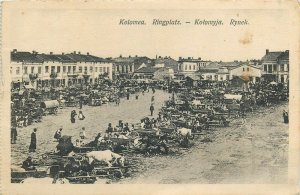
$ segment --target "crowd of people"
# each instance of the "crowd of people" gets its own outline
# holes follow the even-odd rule
[[[125,97],[130,100],[130,93],[135,93],[135,99],[138,99],[138,92],[144,93],[152,90],[153,96],[151,97],[149,111],[150,109],[149,117],[145,117],[141,119],[139,124],[130,124],[119,119],[118,125],[114,127],[109,123],[103,136],[100,131],[89,145],[97,147],[110,138],[126,138],[137,129],[155,129],[159,132],[160,128],[173,126],[177,129],[182,128],[190,128],[194,133],[208,129],[217,122],[225,126],[229,126],[229,119],[232,117],[246,117],[246,112],[251,112],[261,106],[266,107],[273,106],[282,101],[288,100],[288,88],[280,84],[270,84],[259,82],[249,85],[248,90],[234,89],[228,83],[224,84],[214,84],[206,85],[202,88],[186,86],[187,85],[176,86],[167,82],[149,83],[145,83],[139,84],[124,80],[121,84],[116,81],[102,86],[107,86],[101,91],[107,94],[107,99],[113,99],[117,105],[120,103],[120,98]],[[154,118],[154,95],[156,89],[162,89],[166,90],[170,93],[170,97],[163,107],[157,111],[158,116]],[[80,102],[78,115],[75,109],[71,111],[70,119],[71,123],[76,123],[76,119],[80,120],[84,120],[85,116],[81,109],[82,107],[87,105],[83,99],[79,99]],[[85,128],[83,126],[75,143],[75,146],[80,147],[86,145],[85,141],[87,137]],[[29,148],[29,152],[35,152],[37,140],[36,139],[37,128],[34,128],[31,134],[31,139]],[[17,137],[17,120],[12,120],[11,135],[11,144],[16,143]],[[64,129],[60,128],[54,132],[54,139],[58,141],[62,138],[62,130]],[[31,159],[29,158],[24,161],[23,166],[28,170],[32,169]],[[94,97],[95,93],[91,91],[98,87],[89,87],[89,90],[84,93],[90,97]],[[283,122],[288,124],[288,111],[283,110]],[[227,98],[226,93],[239,98]],[[112,94],[116,95],[114,99]],[[18,111],[22,107],[18,107]],[[106,90],[109,88],[113,90]],[[60,99],[62,96],[58,96]]]

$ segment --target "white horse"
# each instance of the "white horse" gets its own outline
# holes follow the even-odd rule
[[[104,151],[92,151],[87,153],[86,156],[88,158],[89,162],[89,164],[93,164],[91,163],[95,160],[96,161],[103,162],[107,163],[109,167],[111,167],[113,163],[117,163],[122,167],[124,167],[124,161],[125,161],[124,157],[118,154],[113,152],[110,150],[106,150]]]

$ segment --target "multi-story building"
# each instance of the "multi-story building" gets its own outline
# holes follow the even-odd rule
[[[265,55],[262,58],[262,65],[263,69],[262,76],[264,80],[269,81],[274,81],[278,82],[285,83],[288,81],[289,77],[289,50],[283,51],[270,52],[268,48]]]
[[[195,59],[192,57],[185,58],[179,57],[178,64],[178,68],[179,72],[187,76],[194,74],[201,68],[206,67],[206,65],[210,63],[209,61],[204,61],[200,59],[202,58]]]
[[[122,57],[122,55],[119,56],[121,57],[114,58],[113,61],[113,77],[115,78],[122,77],[127,78],[131,77],[136,70],[140,68],[150,66],[148,65],[153,65],[153,60],[147,57],[137,57],[139,56],[131,57],[132,56],[126,57]]]
[[[11,78],[13,83],[20,85],[20,83],[31,86],[35,88],[39,86],[43,87],[52,85],[53,86],[66,86],[79,83],[95,83],[101,74],[106,74],[112,80],[112,61],[93,56],[88,53],[85,55],[78,53],[74,52],[70,54],[54,54],[51,52],[48,54],[40,54],[34,51],[32,53],[28,52],[20,52],[14,49],[11,53]]]

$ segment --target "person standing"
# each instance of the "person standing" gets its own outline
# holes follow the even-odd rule
[[[86,136],[85,127],[82,127],[82,129],[80,133],[80,137],[82,140],[86,138]]]
[[[283,111],[283,115],[284,123],[287,123],[285,124],[289,123],[288,116],[288,112],[284,110]]]
[[[130,95],[128,91],[126,95],[127,95],[127,100],[129,100]]]
[[[17,136],[17,130],[15,125],[14,124],[11,128],[11,144],[16,144]]]
[[[71,111],[71,123],[75,123],[76,119],[75,118],[77,114],[75,110]]]
[[[79,120],[84,120],[85,118],[85,116],[84,116],[82,111],[80,109],[79,114],[78,116]]]
[[[151,116],[153,116],[154,107],[152,103],[150,107]]]
[[[32,133],[31,134],[31,140],[29,148],[29,152],[35,152],[36,150],[36,140],[37,142],[36,136],[37,128],[34,128]]]

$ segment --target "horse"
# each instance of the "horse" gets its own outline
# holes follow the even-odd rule
[[[124,163],[125,161],[124,157],[118,154],[113,152],[110,150],[105,150],[103,151],[93,151],[86,153],[86,157],[88,158],[89,165],[90,164],[91,166],[94,161],[105,162],[110,167],[114,164],[116,164],[122,167],[124,167]]]

